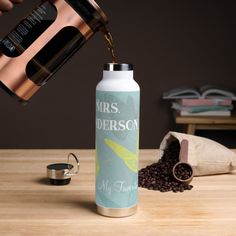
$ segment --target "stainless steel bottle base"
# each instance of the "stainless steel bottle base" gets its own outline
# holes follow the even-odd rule
[[[116,218],[127,217],[132,215],[136,213],[137,211],[137,205],[130,208],[119,209],[113,208],[108,208],[97,205],[97,212],[101,215],[108,217],[112,217]]]

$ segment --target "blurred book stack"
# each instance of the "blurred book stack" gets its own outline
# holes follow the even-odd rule
[[[197,89],[186,87],[179,88],[171,90],[163,94],[163,99],[172,100],[172,108],[178,112],[182,116],[231,116],[233,108],[233,103],[236,99],[236,95],[232,92],[226,89],[224,89],[214,86],[207,85]]]

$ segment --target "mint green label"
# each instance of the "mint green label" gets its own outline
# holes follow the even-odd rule
[[[109,92],[97,91],[96,94],[96,204],[108,208],[128,208],[137,204],[138,196],[138,161],[139,139],[139,104],[140,96],[139,92]]]

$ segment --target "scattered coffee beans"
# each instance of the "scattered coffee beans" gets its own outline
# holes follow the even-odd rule
[[[139,171],[139,187],[148,188],[146,189],[152,190],[156,190],[162,192],[166,192],[170,191],[177,192],[182,192],[185,190],[190,190],[194,187],[193,186],[186,183],[179,182],[179,181],[175,179],[172,172],[174,166],[178,161],[179,163],[179,158],[180,146],[178,141],[174,141],[169,144],[167,149],[164,151],[164,155],[162,157],[158,162],[148,166],[144,168]],[[184,175],[181,172],[180,176]]]

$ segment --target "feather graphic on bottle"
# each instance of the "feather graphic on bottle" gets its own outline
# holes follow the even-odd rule
[[[138,144],[137,147],[136,153],[134,153],[126,149],[126,148],[110,139],[106,139],[104,140],[106,144],[118,157],[122,159],[127,167],[132,171],[136,173],[138,172]]]

